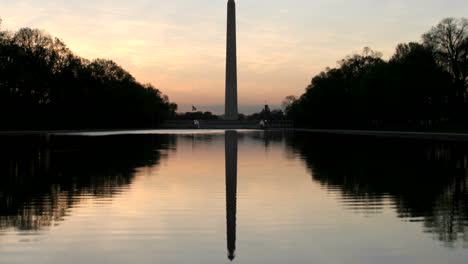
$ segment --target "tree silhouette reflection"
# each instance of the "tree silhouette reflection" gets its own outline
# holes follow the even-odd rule
[[[352,136],[315,135],[298,133],[293,137],[288,137],[288,144],[306,163],[311,172],[313,179],[329,190],[341,193],[343,204],[348,208],[366,213],[377,213],[381,211],[386,203],[390,202],[397,212],[399,217],[411,221],[423,221],[425,231],[435,234],[437,238],[448,246],[453,246],[455,242],[460,240],[468,244],[468,194],[467,190],[468,156],[468,144],[443,142],[434,142],[415,140],[387,139]]]
[[[157,165],[162,156],[158,150],[162,148],[169,148],[174,142],[175,136],[164,136],[138,135],[99,137],[49,136],[14,136],[0,137],[2,147],[0,153],[0,230],[13,227],[22,230],[38,230],[63,220],[69,209],[82,199],[88,197],[101,198],[111,198],[121,191],[131,183],[136,168]]]

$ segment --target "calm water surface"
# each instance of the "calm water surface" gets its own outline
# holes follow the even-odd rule
[[[0,263],[10,264],[19,263],[229,263],[231,258],[235,263],[468,263],[468,144],[411,140],[388,140],[361,137],[325,136],[304,133],[248,131],[185,131],[179,134],[156,131],[125,133],[88,133],[61,135],[0,136]]]

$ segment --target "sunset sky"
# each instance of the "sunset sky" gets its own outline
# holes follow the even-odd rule
[[[185,111],[193,104],[201,110],[223,111],[224,95],[226,0],[88,0],[74,1],[52,0],[0,0],[0,16],[3,20],[2,28],[13,31],[23,27],[40,28],[61,39],[77,54],[88,59],[99,58],[112,59],[128,70],[141,82],[150,82],[165,93]],[[278,106],[286,95],[301,95],[312,77],[328,66],[335,66],[338,60],[367,46],[382,52],[385,58],[389,57],[398,43],[420,40],[420,36],[445,17],[468,17],[468,2],[464,0],[347,0],[237,0],[238,68],[238,86],[240,111],[251,112],[266,102]]]

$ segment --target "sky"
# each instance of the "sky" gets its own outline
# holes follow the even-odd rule
[[[226,0],[41,0],[0,0],[0,16],[3,20],[2,28],[13,31],[23,27],[39,28],[63,40],[75,54],[89,59],[104,58],[113,60],[127,70],[141,83],[151,83],[177,103],[180,111],[190,111],[193,104],[201,111],[222,112],[224,99],[226,16]],[[244,112],[253,112],[266,103],[278,108],[285,96],[291,95],[300,96],[314,76],[328,67],[335,67],[337,61],[348,55],[359,52],[366,46],[383,53],[385,59],[392,55],[397,44],[412,41],[420,41],[421,35],[445,17],[468,17],[468,1],[462,0],[284,0],[237,0],[238,93],[240,110]]]

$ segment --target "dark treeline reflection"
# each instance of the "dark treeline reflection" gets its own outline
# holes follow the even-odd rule
[[[113,61],[105,59],[97,59],[90,61],[75,54],[59,39],[51,36],[43,31],[24,27],[16,32],[2,31],[0,18],[0,116],[1,120],[0,129],[40,129],[117,128],[151,127],[156,126],[163,120],[174,116],[177,105],[170,102],[167,96],[150,84],[141,84],[127,71]]]
[[[397,212],[399,217],[412,221],[420,221],[424,223],[425,231],[435,234],[438,239],[451,246],[458,241],[462,241],[468,246],[468,192],[467,188],[468,162],[468,144],[397,140],[324,135],[311,137],[305,134],[298,134],[293,137],[288,137],[288,145],[301,156],[310,170],[314,181],[318,182],[331,191],[341,193],[343,203],[346,207],[365,213],[377,213],[383,210],[384,206],[390,202]]]
[[[13,227],[23,230],[37,230],[51,225],[63,219],[69,209],[82,199],[89,198],[111,198],[124,188],[128,187],[132,180],[136,168],[157,165],[162,157],[160,150],[170,148],[175,142],[175,136],[129,135],[124,136],[90,137],[56,136],[0,137],[0,143],[2,147],[0,151],[0,230]]]

